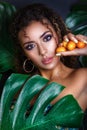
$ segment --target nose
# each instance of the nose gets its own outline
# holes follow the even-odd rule
[[[40,55],[44,55],[48,52],[47,51],[46,47],[41,44],[39,46],[39,51]]]

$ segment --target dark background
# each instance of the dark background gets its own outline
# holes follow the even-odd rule
[[[43,3],[51,7],[55,10],[61,15],[63,19],[65,19],[70,10],[70,9],[73,4],[80,3],[82,2],[83,3],[86,1],[87,1],[87,0],[4,0],[0,0],[1,1],[9,2],[10,3],[14,5],[15,5],[16,8],[20,8],[25,6],[29,4],[30,3],[35,3],[40,2],[38,3]]]

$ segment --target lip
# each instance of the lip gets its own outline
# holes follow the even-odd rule
[[[51,63],[53,61],[53,57],[49,57],[49,58],[42,59],[42,63],[46,65],[47,64]]]

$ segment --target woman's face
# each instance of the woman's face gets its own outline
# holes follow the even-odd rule
[[[30,59],[39,69],[43,69],[47,70],[48,68],[48,70],[52,69],[57,65],[58,65],[59,58],[55,55],[55,49],[57,48],[58,42],[58,37],[55,32],[51,26],[52,25],[43,24],[40,22],[34,21],[26,27],[24,29],[19,32],[18,37],[21,45],[28,59]]]

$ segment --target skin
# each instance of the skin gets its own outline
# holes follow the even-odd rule
[[[75,42],[76,43],[79,41],[84,42],[86,45],[87,43],[87,36],[79,35],[81,34],[77,35],[74,35],[70,33],[68,35],[64,36],[64,40],[67,41],[71,40]],[[75,49],[71,51],[67,51],[63,53],[59,53],[64,56],[75,55],[75,56],[78,55],[76,56],[82,55],[86,55],[87,57],[87,44],[86,46],[86,47],[81,49]]]
[[[87,107],[87,68],[73,69],[69,68],[62,64],[62,63],[59,56],[56,56],[55,51],[59,43],[58,42],[58,37],[56,33],[49,23],[48,27],[46,24],[44,26],[42,23],[35,21],[34,20],[31,24],[21,30],[18,35],[18,38],[22,47],[24,52],[28,59],[31,59],[33,63],[37,66],[40,72],[40,75],[50,80],[51,82],[54,81],[63,85],[66,86],[64,90],[61,92],[59,96],[54,99],[51,103],[54,104],[61,98],[66,95],[68,94],[72,94],[76,99],[83,111],[85,111]],[[66,56],[69,55],[87,55],[87,45],[85,48],[81,49],[76,49],[73,51],[63,52],[59,54]],[[74,36],[73,34],[69,33],[68,35],[64,37],[64,40],[71,40],[76,41],[81,40],[79,41],[87,40],[87,37],[82,35],[80,35]]]

